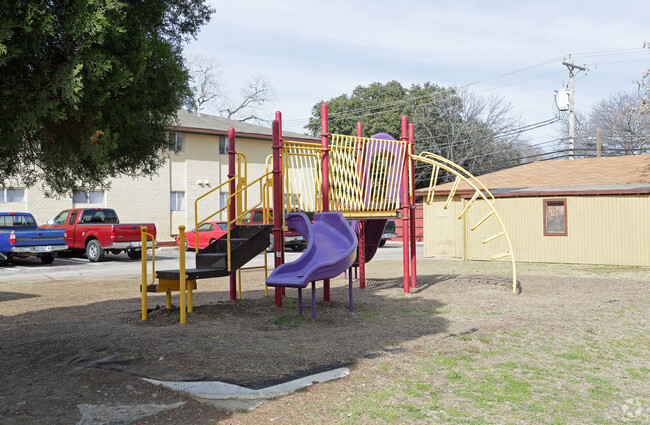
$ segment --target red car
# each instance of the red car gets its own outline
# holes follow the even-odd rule
[[[198,245],[199,249],[203,249],[214,241],[218,239],[222,236],[227,233],[227,223],[222,221],[217,222],[215,221],[207,221],[198,226],[197,233],[194,230],[185,232],[185,249],[195,249],[196,239],[195,234],[198,234]],[[179,245],[179,238],[176,236],[176,244]]]

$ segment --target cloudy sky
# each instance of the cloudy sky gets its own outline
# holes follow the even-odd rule
[[[567,87],[569,71],[562,63],[572,57],[576,65],[586,66],[589,71],[576,74],[575,110],[586,114],[599,100],[618,92],[635,90],[644,70],[650,68],[650,49],[643,49],[643,41],[650,41],[650,1],[589,1],[487,1],[361,0],[357,1],[275,0],[212,0],[211,5],[217,11],[195,40],[185,47],[186,53],[198,54],[219,61],[224,86],[231,97],[236,98],[247,79],[256,74],[264,75],[274,87],[276,100],[264,113],[271,118],[275,110],[282,110],[284,129],[301,132],[315,103],[343,94],[350,94],[357,85],[396,80],[404,86],[429,82],[445,87],[463,86],[483,95],[500,95],[512,105],[514,114],[530,124],[550,119],[555,115],[553,91]],[[559,123],[527,133],[530,143],[540,144],[558,137]]]

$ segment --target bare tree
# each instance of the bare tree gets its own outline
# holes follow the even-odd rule
[[[191,86],[193,93],[194,108],[199,116],[203,108],[210,110],[211,109],[217,110],[219,102],[224,99],[222,83],[222,74],[219,68],[220,64],[214,60],[201,55],[194,54],[187,57],[187,63],[191,78]]]
[[[243,121],[252,121],[265,124],[269,121],[262,118],[263,106],[274,100],[274,91],[269,81],[261,75],[256,75],[250,78],[245,87],[241,90],[240,101],[232,101],[227,95],[222,80],[222,73],[220,69],[220,63],[210,58],[195,54],[187,57],[187,66],[191,76],[193,96],[193,103],[190,107],[199,114],[203,111],[214,113],[232,119]]]
[[[525,152],[530,154],[530,149],[524,150],[527,145],[521,140],[521,132],[516,131],[521,125],[520,121],[512,116],[511,105],[499,97],[482,97],[466,90],[451,90],[445,92],[434,101],[427,104],[418,105],[414,121],[418,143],[418,150],[436,153],[454,162],[475,173],[480,174],[518,165]],[[418,185],[423,183],[420,178],[416,177]]]
[[[257,122],[269,122],[258,115],[258,114],[265,103],[274,101],[274,92],[272,87],[266,78],[259,74],[252,77],[248,82],[247,86],[241,91],[242,101],[238,104],[223,108],[219,111],[229,119],[236,119],[243,122],[251,120]]]
[[[587,119],[576,113],[575,140],[575,157],[594,157],[598,130],[600,130],[603,155],[608,156],[644,154],[650,152],[650,114],[642,105],[643,100],[636,93],[616,93],[602,100],[593,107]],[[568,122],[563,120],[563,133],[568,134]],[[558,150],[566,149],[566,143],[564,147]]]
[[[650,152],[650,115],[640,108],[641,100],[636,95],[629,93],[617,93],[597,104],[591,112],[589,122],[589,130],[595,137],[595,132],[599,127],[602,132],[602,144],[604,149],[609,149],[613,154],[626,155],[642,154]]]

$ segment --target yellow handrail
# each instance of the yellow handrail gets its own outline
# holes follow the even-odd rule
[[[202,224],[208,220],[221,212],[225,207],[219,210],[213,214],[204,219],[200,221],[197,221],[198,213],[198,201],[224,186],[235,180],[236,176],[227,180],[220,185],[212,189],[200,196],[196,199],[194,204],[195,234],[195,252],[198,252],[199,248],[198,247],[198,228],[199,224]]]
[[[227,229],[226,233],[227,243],[227,270],[231,272],[231,234],[230,236],[231,225],[235,223],[241,223],[241,220],[247,212],[264,204],[266,199],[265,188],[267,188],[267,182],[262,180],[269,178],[273,172],[267,172],[253,181],[249,184],[241,187],[227,197],[226,205],[207,217],[201,220],[197,220],[198,214],[198,203],[201,199],[223,186],[229,183],[237,177],[233,177],[219,186],[198,197],[195,201],[195,252],[199,252],[198,235],[197,229],[199,225],[204,223],[211,218],[228,209],[232,202],[237,202],[240,194],[244,194],[243,198],[247,200],[247,190],[260,182],[260,197],[261,201],[255,205],[249,208],[245,204],[242,212],[236,212],[236,216],[227,221]],[[266,204],[265,209],[268,209],[268,204]]]

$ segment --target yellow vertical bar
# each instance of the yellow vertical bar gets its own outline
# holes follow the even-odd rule
[[[142,320],[147,320],[147,266],[147,227],[143,226],[141,229],[141,253],[142,271],[141,294],[142,299],[141,303],[142,315]]]
[[[238,269],[237,271],[238,275],[237,273],[238,295],[238,299],[242,299],[241,279],[241,269]]]
[[[193,283],[189,285],[187,283],[187,278],[186,280],[186,284],[185,286],[187,290],[187,312],[189,313],[193,312]]]
[[[184,248],[185,240],[185,226],[180,225],[179,228],[179,237],[180,259],[180,274],[179,278],[180,296],[180,323],[185,325],[186,321],[186,295],[185,252]]]
[[[166,291],[166,306],[167,310],[171,310],[172,306],[172,304],[171,291],[167,290],[169,291]]]
[[[264,250],[264,259],[265,279],[265,296],[268,296],[268,287],[266,284],[266,282],[268,278],[268,256],[266,250]]]
[[[427,204],[429,205],[432,203],[435,192],[437,181],[439,171],[439,167],[436,165],[434,165],[434,171],[432,172],[430,181],[429,188],[427,195]]]

